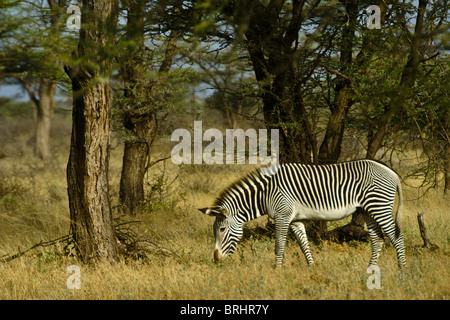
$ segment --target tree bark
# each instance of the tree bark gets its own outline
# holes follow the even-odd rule
[[[124,148],[123,163],[120,184],[120,200],[124,211],[128,214],[136,214],[143,203],[145,197],[144,192],[144,179],[146,171],[147,157],[149,150],[148,144],[144,142],[132,142],[126,141]]]
[[[447,110],[444,114],[443,125],[444,125],[444,129],[447,133],[444,149],[444,193],[447,193],[446,194],[450,193],[450,135],[449,137],[450,131],[450,108],[447,108]]]
[[[39,100],[36,105],[37,109],[37,113],[35,137],[35,146],[34,150],[35,156],[41,159],[48,159],[51,155],[50,133],[53,114],[56,88],[57,84],[48,79],[40,79],[39,96]]]
[[[444,193],[450,193],[450,141],[447,141],[445,148],[444,165],[444,176],[445,174],[444,181]]]
[[[74,239],[80,258],[85,261],[98,260],[115,260],[117,255],[117,245],[109,199],[108,172],[111,89],[109,84],[95,84],[88,89],[79,97],[74,100],[73,109],[73,123],[69,162],[67,168],[67,173],[71,227]]]
[[[92,0],[83,0],[82,19],[78,49],[77,60],[85,60],[85,64],[66,66],[65,69],[72,81],[73,97],[72,131],[70,153],[67,169],[67,175],[71,229],[79,256],[84,261],[113,261],[117,259],[118,251],[117,239],[113,225],[109,196],[108,174],[112,93],[109,78],[112,65],[111,52],[113,44],[113,37],[117,20],[117,1],[109,0],[96,1]]]
[[[336,163],[340,155],[345,126],[345,118],[353,102],[349,98],[349,96],[352,84],[349,78],[345,76],[351,68],[353,60],[353,45],[356,27],[358,10],[358,1],[346,1],[344,4],[348,19],[347,24],[343,26],[340,44],[340,61],[341,67],[335,88],[335,96],[334,101],[330,106],[330,115],[328,121],[324,138],[320,146],[318,156],[318,163],[325,164]],[[314,222],[314,227],[319,235],[325,239],[333,233],[336,237],[339,233],[339,239],[345,238],[345,233],[349,230],[357,230],[359,226],[355,224],[348,224],[349,227],[328,232],[327,221]]]
[[[421,236],[424,243],[423,246],[424,248],[428,248],[434,251],[439,249],[439,247],[430,241],[427,234],[427,230],[423,218],[424,212],[422,211],[423,212],[418,212],[417,216],[420,233]]]
[[[154,115],[151,111],[149,114],[143,116],[140,121],[127,128],[132,132],[133,138],[129,140],[125,141],[121,176],[119,197],[125,213],[133,215],[136,214],[143,203],[145,198],[144,189],[144,180],[147,169],[148,160],[150,155],[150,140],[155,128],[156,123]]]

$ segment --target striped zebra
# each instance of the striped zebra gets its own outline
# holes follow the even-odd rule
[[[345,218],[355,212],[357,208],[362,208],[365,221],[367,225],[372,247],[372,254],[369,265],[376,265],[383,243],[383,231],[396,248],[399,268],[406,266],[403,237],[400,231],[400,224],[402,201],[402,188],[398,175],[384,164],[370,160],[360,160],[336,164],[324,165],[282,164],[270,175],[256,171],[249,174],[228,187],[219,196],[212,207],[198,209],[203,213],[217,218],[213,226],[215,239],[214,257],[215,261],[232,254],[243,234],[243,223],[267,214],[274,220],[276,237],[275,251],[276,267],[281,267],[288,228],[295,235],[308,264],[314,263],[310,250],[304,224],[305,220],[337,220]],[[396,191],[399,199],[395,222],[392,213]]]

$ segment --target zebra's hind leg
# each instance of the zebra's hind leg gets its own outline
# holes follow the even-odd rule
[[[308,265],[313,265],[314,261],[311,254],[307,237],[304,224],[303,223],[298,221],[299,222],[292,222],[290,226],[291,231],[293,232],[298,242],[305,257],[307,261]]]
[[[369,213],[365,212],[364,211],[363,216],[368,228],[369,236],[371,242],[372,248],[372,255],[369,264],[369,266],[373,265],[377,265],[378,258],[382,248],[384,241],[383,233],[379,225],[373,218]]]
[[[398,261],[398,265],[400,269],[404,269],[406,267],[406,263],[404,247],[404,243],[403,234],[400,233],[397,237],[394,231],[387,234],[387,235],[394,246],[396,250],[397,254]]]
[[[372,221],[373,220],[372,224],[374,223],[378,225],[378,228],[382,229],[384,233],[389,239],[394,246],[396,250],[399,268],[401,269],[406,267],[406,262],[404,248],[404,243],[403,236],[397,229],[393,219],[390,212],[388,212],[384,214],[379,214],[375,216],[368,215]],[[369,222],[366,221],[369,231],[369,235],[372,240],[372,236],[370,236],[370,232]],[[373,251],[372,258],[373,258],[374,253]],[[372,247],[374,246],[372,241]],[[381,248],[381,243],[380,248]]]
[[[275,244],[275,267],[279,269],[282,265],[282,263],[284,252],[288,228],[289,230],[290,221],[285,217],[279,218],[281,217],[275,217],[275,237],[276,235]]]

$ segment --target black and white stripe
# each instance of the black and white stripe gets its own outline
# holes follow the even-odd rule
[[[275,221],[276,235],[276,265],[280,266],[282,262],[287,232],[290,229],[296,237],[309,265],[313,262],[303,222],[307,220],[334,220],[341,219],[351,214],[358,208],[362,208],[372,244],[372,255],[369,265],[375,265],[383,242],[383,231],[395,246],[400,267],[405,265],[403,237],[400,231],[399,223],[402,200],[402,190],[398,175],[385,165],[371,160],[361,160],[337,164],[323,165],[281,164],[275,174],[263,175],[258,171],[247,176],[228,187],[217,199],[213,208],[200,209],[205,213],[215,216],[214,232],[216,240],[215,259],[232,254],[243,233],[242,224],[267,213]],[[397,190],[399,195],[399,203],[395,223],[391,215]]]

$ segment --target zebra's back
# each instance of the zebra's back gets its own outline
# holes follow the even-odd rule
[[[290,204],[292,209],[298,214],[300,219],[314,219],[335,220],[344,218],[354,212],[356,208],[364,205],[368,195],[372,194],[372,198],[377,194],[381,201],[390,200],[395,193],[396,183],[394,177],[395,173],[387,167],[374,161],[368,160],[360,160],[358,161],[346,162],[337,164],[323,165],[282,164],[276,174],[272,176],[272,181],[284,196],[285,200]]]

